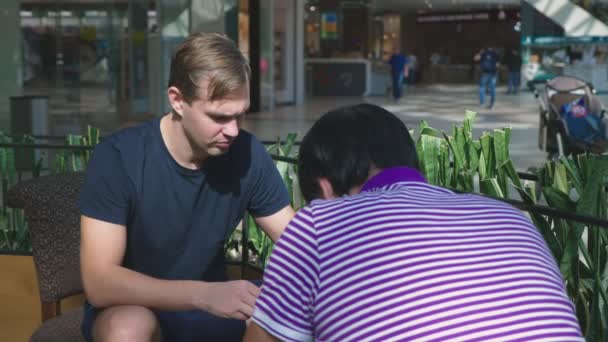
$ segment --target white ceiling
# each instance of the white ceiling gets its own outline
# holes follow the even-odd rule
[[[373,9],[401,12],[417,11],[421,10],[428,11],[453,11],[482,9],[501,8],[508,8],[519,7],[521,4],[521,0],[487,0],[483,1],[479,0],[373,0],[371,1]]]

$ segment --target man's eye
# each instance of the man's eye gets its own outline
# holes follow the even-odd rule
[[[232,121],[235,120],[238,122],[241,122],[242,120],[242,116],[240,115],[235,117],[233,116],[220,116],[212,117],[212,118],[215,122],[222,123],[227,123]]]
[[[231,118],[229,117],[221,116],[217,116],[212,118],[214,119],[213,120],[217,122],[227,122],[231,120]]]

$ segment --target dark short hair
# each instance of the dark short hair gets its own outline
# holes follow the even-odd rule
[[[205,100],[212,101],[222,99],[248,85],[250,77],[250,68],[247,60],[233,41],[223,34],[215,33],[194,33],[178,46],[172,56],[168,86],[175,86],[181,91],[186,102],[190,103],[201,95],[197,92],[200,80],[206,77],[209,81]]]
[[[347,194],[352,187],[362,185],[366,180],[372,167],[381,169],[398,166],[404,166],[418,169],[418,158],[414,143],[405,124],[393,114],[378,106],[370,104],[359,104],[334,110],[325,114],[316,122],[305,136],[300,147],[298,161],[298,176],[301,190],[304,197],[307,201],[322,197],[318,181],[322,177],[327,178],[331,184],[336,195],[341,196]]]

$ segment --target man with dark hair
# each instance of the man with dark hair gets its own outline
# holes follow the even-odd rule
[[[377,106],[366,104],[362,104],[352,107],[347,107],[330,112],[321,118],[307,134],[302,143],[299,154],[298,176],[302,193],[307,201],[324,197],[322,185],[326,180],[332,185],[333,191],[337,197],[349,194],[353,186],[363,185],[369,176],[370,170],[404,166],[414,169],[418,169],[418,160],[414,144],[404,125],[398,118]],[[340,131],[349,133],[339,133],[335,131],[335,127],[340,127]]]
[[[172,58],[168,94],[171,112],[149,122],[111,134],[97,146],[89,163],[79,205],[81,212],[81,271],[87,300],[82,328],[87,341],[241,341],[247,319],[251,316],[259,288],[248,281],[227,281],[224,262],[224,243],[248,209],[271,239],[276,240],[294,214],[290,207],[288,194],[274,163],[262,145],[250,134],[239,129],[240,120],[249,107],[249,67],[247,61],[232,41],[223,35],[198,33],[191,36],[178,47]]]
[[[247,341],[482,341],[583,341],[572,303],[567,296],[559,270],[541,235],[523,213],[502,202],[471,194],[456,194],[449,190],[428,184],[418,170],[415,146],[404,124],[392,114],[377,106],[365,104],[329,112],[316,122],[305,137],[300,148],[299,173],[303,193],[311,202],[295,216],[275,246],[264,275],[264,285],[245,337]]]

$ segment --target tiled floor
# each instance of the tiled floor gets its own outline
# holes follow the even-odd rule
[[[538,126],[538,106],[532,94],[526,91],[516,95],[506,95],[504,86],[497,89],[497,101],[494,108],[490,110],[478,106],[477,85],[465,85],[438,84],[434,85],[418,85],[407,89],[405,96],[397,103],[389,97],[348,98],[310,98],[304,104],[297,106],[281,106],[272,111],[248,114],[243,126],[265,140],[273,140],[280,136],[284,137],[289,131],[304,134],[318,117],[330,109],[345,105],[366,102],[376,103],[395,113],[411,128],[417,128],[421,120],[426,120],[434,128],[450,131],[452,125],[461,123],[466,109],[479,111],[475,125],[475,136],[478,137],[482,131],[505,126],[513,127],[511,143],[511,155],[518,170],[525,170],[531,166],[540,165],[546,156],[537,148]],[[76,102],[69,93],[52,96],[50,103],[50,121],[49,134],[54,135],[83,132],[88,124],[98,127],[105,134],[124,126],[137,118],[118,117],[115,105],[109,102],[106,89],[81,89],[79,93],[80,101]],[[0,130],[9,131],[9,103],[0,103]],[[608,96],[603,96],[603,100],[608,104]]]
[[[247,118],[243,126],[263,139],[271,140],[288,132],[305,133],[319,116],[328,110],[340,106],[364,102],[375,103],[398,115],[410,129],[417,128],[421,120],[425,120],[434,128],[450,131],[453,124],[461,124],[466,110],[477,111],[474,134],[477,138],[484,131],[507,126],[513,127],[511,142],[511,155],[517,169],[523,171],[529,167],[541,164],[546,155],[537,148],[539,111],[537,101],[530,92],[524,92],[517,95],[504,95],[506,89],[498,87],[496,104],[493,109],[487,109],[479,106],[478,102],[477,85],[439,85],[409,87],[404,98],[397,102],[388,97],[350,98],[314,98],[299,106],[277,107],[274,111],[251,114]]]

